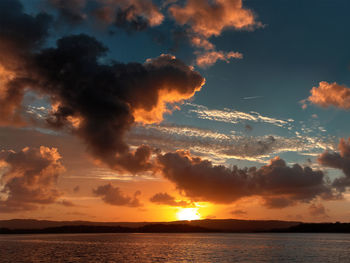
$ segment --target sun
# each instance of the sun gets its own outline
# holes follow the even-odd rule
[[[178,211],[180,212],[177,212],[177,218],[180,220],[197,220],[201,218],[201,216],[198,211],[198,208],[183,208]]]

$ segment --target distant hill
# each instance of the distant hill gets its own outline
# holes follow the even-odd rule
[[[101,222],[79,221],[52,221],[44,220],[22,219],[13,219],[11,220],[0,220],[0,228],[12,229],[37,229],[54,228],[68,226],[88,226],[111,227],[138,228],[154,225],[161,225],[165,226],[170,225],[186,225],[206,229],[206,231],[213,231],[211,230],[226,232],[250,232],[267,231],[273,229],[278,229],[291,227],[300,224],[300,222],[288,221],[266,220],[247,220],[225,219],[211,219],[187,221],[159,222]]]
[[[12,220],[4,220],[0,221],[0,234],[13,234],[54,233],[205,233],[222,232],[231,233],[253,233],[263,232],[288,233],[350,233],[350,223],[306,223],[290,221],[266,220],[247,220],[225,219],[212,219],[188,221],[160,222],[100,222],[78,221],[52,221],[42,220],[20,219],[14,219]]]

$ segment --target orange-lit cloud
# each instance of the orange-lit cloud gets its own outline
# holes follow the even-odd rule
[[[145,124],[160,123],[163,119],[164,114],[170,114],[173,110],[178,108],[175,104],[180,104],[189,99],[193,97],[195,93],[199,91],[204,83],[199,85],[194,89],[184,90],[184,93],[180,93],[181,91],[175,89],[173,90],[170,89],[171,85],[178,85],[175,83],[169,83],[169,86],[165,86],[164,89],[159,90],[157,98],[157,102],[154,107],[150,109],[140,108],[134,108],[133,114],[135,121]]]
[[[62,194],[56,187],[58,176],[65,170],[60,161],[61,158],[56,148],[49,148],[42,146],[39,148],[25,148],[19,152],[9,151],[0,151],[0,169],[4,171],[0,183],[2,189],[0,192],[0,210],[3,212],[14,212],[24,210],[32,210],[38,208],[38,205],[53,204]]]
[[[0,121],[0,125],[22,125],[23,123],[22,119],[20,115],[20,106],[23,96],[23,92],[21,88],[16,89],[12,89],[9,85],[15,77],[15,73],[6,69],[5,67],[0,64]]]
[[[220,35],[223,30],[231,28],[238,29],[245,29],[256,25],[255,16],[251,10],[243,8],[242,0],[217,0],[213,1],[205,0],[188,0],[184,6],[182,6],[175,4],[169,7],[169,12],[180,25],[188,24],[194,32],[206,37],[216,36]]]
[[[193,46],[201,48],[205,50],[211,50],[215,49],[215,46],[210,41],[205,38],[201,36],[198,36],[194,35],[190,40]]]
[[[242,53],[230,51],[232,52],[215,51],[215,45],[210,42],[209,38],[213,36],[219,36],[224,30],[231,29],[241,30],[248,29],[252,29],[257,26],[261,26],[261,23],[257,22],[255,16],[252,11],[243,7],[242,0],[216,0],[212,1],[208,0],[187,0],[183,6],[176,4],[171,5],[168,10],[177,23],[183,26],[189,26],[187,33],[192,45],[198,48],[207,51],[205,52],[197,52],[197,57],[196,62],[199,67],[208,67],[213,65],[219,60],[227,61],[232,58],[243,58]]]
[[[315,104],[325,108],[332,106],[339,108],[346,109],[350,109],[350,88],[344,85],[340,85],[335,82],[331,83],[324,81],[320,82],[318,87],[313,87],[310,92],[311,94],[306,100],[302,101],[303,104],[303,108],[306,108],[307,106],[305,102],[308,101],[313,104]]]
[[[231,58],[242,59],[244,55],[238,52],[234,52],[212,51],[202,53],[198,53],[196,59],[196,64],[201,67],[206,67],[210,66],[214,64],[219,60],[226,61],[224,62],[229,63]]]

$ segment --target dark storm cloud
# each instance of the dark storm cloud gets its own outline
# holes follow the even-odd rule
[[[62,193],[56,188],[56,184],[59,174],[65,170],[60,162],[60,156],[55,148],[49,148],[42,146],[39,148],[25,148],[19,152],[9,151],[0,151],[0,169],[3,173],[0,182],[1,187],[0,196],[0,212],[11,212],[36,209],[40,205],[50,204],[55,203],[57,199]]]
[[[177,201],[175,197],[172,196],[165,192],[163,193],[161,192],[156,194],[150,198],[150,201],[157,204],[162,205],[177,206],[186,207],[190,206],[190,202],[184,201]]]
[[[142,206],[142,205],[137,197],[142,193],[140,191],[136,191],[133,196],[134,197],[131,197],[122,193],[122,192],[118,187],[114,187],[114,186],[110,184],[106,184],[106,185],[99,186],[99,187],[93,190],[94,195],[101,197],[104,202],[112,205],[119,206],[138,207]]]
[[[284,160],[277,157],[271,160],[269,164],[258,169],[254,167],[242,169],[235,167],[232,170],[221,165],[213,165],[210,161],[190,156],[188,152],[181,151],[174,153],[168,153],[158,156],[158,160],[162,168],[162,172],[166,178],[175,183],[178,189],[193,200],[202,201],[208,201],[216,203],[231,203],[238,200],[243,197],[252,196],[259,196],[263,198],[265,205],[271,208],[279,208],[295,204],[298,202],[309,202],[319,196],[326,199],[333,198],[330,186],[326,184],[324,174],[320,171],[313,170],[309,167],[302,167],[296,164],[291,167],[287,166]]]
[[[70,126],[78,136],[82,138],[87,144],[90,152],[99,159],[105,162],[114,168],[118,167],[133,172],[139,172],[138,168],[149,168],[148,160],[152,150],[144,146],[133,152],[129,152],[129,147],[124,141],[124,136],[135,121],[147,123],[161,121],[164,113],[168,111],[166,103],[174,103],[192,97],[196,91],[200,90],[205,81],[200,75],[182,62],[169,55],[163,55],[157,58],[148,60],[143,64],[137,63],[123,64],[115,62],[107,65],[100,64],[99,60],[107,50],[100,42],[86,35],[77,35],[60,39],[57,43],[57,48],[43,50],[36,56],[35,63],[40,80],[38,91],[51,97],[53,105],[57,105],[57,109],[50,114],[49,123],[53,126],[59,128]]]
[[[15,119],[20,120],[20,108],[24,93],[28,90],[34,91],[51,99],[53,108],[48,117],[48,122],[52,127],[69,129],[85,141],[89,150],[95,157],[116,169],[126,170],[135,173],[151,167],[148,160],[151,155],[151,149],[145,145],[134,151],[130,151],[128,146],[124,141],[124,135],[128,131],[135,121],[146,123],[161,122],[163,114],[171,111],[168,106],[192,97],[204,85],[204,78],[199,74],[179,60],[169,55],[162,55],[158,58],[148,59],[144,64],[136,63],[123,64],[115,62],[102,65],[101,60],[107,51],[103,44],[93,38],[86,35],[68,36],[57,41],[57,47],[38,50],[39,45],[46,36],[49,18],[45,15],[40,15],[32,17],[22,13],[22,6],[16,1],[2,1],[1,5],[7,10],[0,19],[0,36],[4,43],[9,43],[11,48],[0,54],[0,76],[1,84],[0,107],[2,124],[7,124]],[[13,64],[20,65],[20,69]]]
[[[342,170],[345,176],[337,178],[333,181],[333,185],[337,190],[341,192],[345,192],[346,187],[350,187],[350,138],[346,141],[345,139],[341,138],[338,146],[339,152],[332,152],[326,151],[319,156],[318,161],[322,165]]]
[[[0,2],[0,125],[14,124],[19,125],[23,123],[20,115],[21,111],[21,103],[24,93],[25,85],[29,82],[27,70],[31,65],[31,56],[30,51],[39,47],[47,35],[51,17],[46,14],[39,14],[35,16],[28,15],[23,12],[23,7],[19,1],[15,0],[4,0]]]

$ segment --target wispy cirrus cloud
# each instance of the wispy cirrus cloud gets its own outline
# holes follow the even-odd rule
[[[189,113],[194,113],[198,118],[203,119],[222,122],[231,123],[235,124],[243,121],[247,121],[265,123],[271,124],[280,127],[284,127],[289,124],[295,121],[292,119],[279,119],[262,115],[260,113],[252,111],[248,112],[243,112],[226,108],[222,109],[224,110],[218,109],[209,109],[208,107],[191,103],[187,103],[185,104],[193,108],[188,110]]]
[[[214,64],[219,60],[224,61],[229,64],[230,59],[236,58],[234,59],[241,59],[243,58],[243,54],[239,52],[235,52],[231,51],[232,52],[214,51],[205,51],[207,52],[203,52],[197,53],[196,62],[197,65],[204,68],[210,66]]]
[[[267,159],[271,158],[277,154],[288,152],[302,153],[304,155],[311,155],[316,156],[325,150],[330,149],[334,149],[335,145],[332,138],[301,135],[290,137],[286,137],[274,135],[250,136],[231,133],[225,133],[213,130],[196,128],[196,127],[162,124],[164,125],[146,125],[134,127],[127,136],[128,144],[136,146],[145,142],[153,147],[166,151],[175,151],[179,149],[188,149],[194,154],[212,160],[216,163],[222,163],[230,159],[235,159],[253,161],[262,163],[266,163]]]

